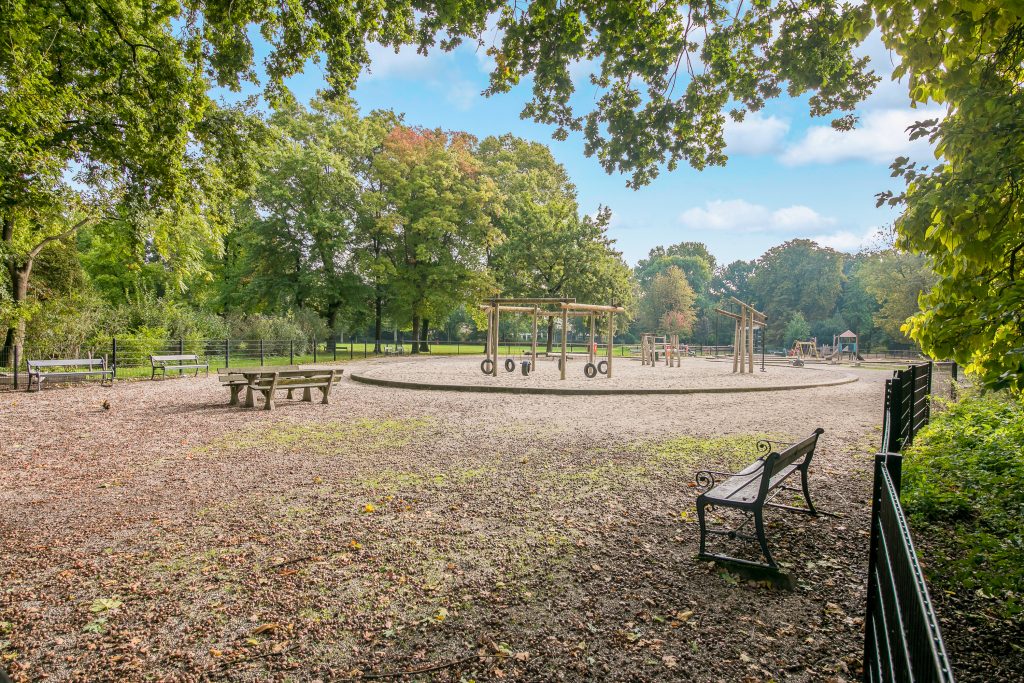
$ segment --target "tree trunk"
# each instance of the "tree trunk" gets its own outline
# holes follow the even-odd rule
[[[413,315],[412,322],[412,335],[413,341],[411,351],[412,354],[419,354],[419,341],[420,321],[420,317],[417,315]]]
[[[382,304],[383,298],[379,294],[375,297],[374,304],[374,348],[373,353],[378,354],[382,353],[381,345],[382,323]]]
[[[0,366],[9,366],[13,364],[15,355],[20,359],[24,357],[23,351],[25,327],[25,321],[20,315],[19,307],[26,300],[29,280],[34,260],[30,255],[24,264],[18,265],[13,254],[8,257],[7,267],[11,285],[10,294],[18,319],[17,323],[9,327],[6,332],[3,346],[0,350]],[[13,220],[5,217],[2,228],[2,238],[4,243],[8,244],[13,241]]]
[[[334,301],[328,306],[328,322],[330,333],[327,344],[327,351],[334,353],[336,346],[336,341],[337,337],[336,328],[341,306],[340,302]]]
[[[422,340],[420,344],[420,350],[429,354],[430,350],[429,345],[427,339],[429,328],[429,319],[424,318],[422,322],[422,328],[421,332]]]
[[[546,348],[546,352],[550,354],[552,352],[553,346],[554,320],[554,316],[549,316],[548,319],[547,335]]]

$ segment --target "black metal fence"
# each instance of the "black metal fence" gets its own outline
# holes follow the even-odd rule
[[[209,363],[211,368],[234,366],[276,365],[323,362],[350,359],[374,354],[373,342],[359,344],[337,340],[313,340],[163,339],[154,339],[135,337],[113,337],[101,342],[86,345],[49,348],[28,344],[19,353],[13,348],[0,365],[0,390],[24,388],[27,383],[27,360],[105,358],[116,378],[149,377],[151,370],[150,355],[195,354],[201,361]]]
[[[934,366],[929,362],[894,372],[893,378],[886,381],[883,429],[883,453],[875,455],[870,540],[868,588],[865,631],[864,680],[872,683],[914,681],[942,683],[954,681],[952,672],[906,519],[899,500],[902,466],[901,449],[911,443],[915,435],[930,420],[930,399]],[[950,373],[955,377],[956,372],[954,364]]]
[[[875,463],[867,605],[865,625],[864,680],[870,682],[893,682],[952,683],[954,678],[908,526],[899,499],[902,456],[895,453],[882,453],[875,456]]]
[[[894,371],[893,378],[886,381],[885,388],[885,407],[883,421],[883,437],[882,450],[886,452],[899,453],[905,445],[912,443],[914,434],[929,421],[930,413],[930,398],[932,386],[933,363],[929,362],[911,366],[904,370]]]

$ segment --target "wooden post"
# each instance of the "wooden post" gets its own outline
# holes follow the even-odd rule
[[[739,318],[736,318],[734,326],[734,338],[733,369],[733,373],[737,373],[739,369],[738,365],[739,353],[740,325]]]
[[[496,378],[498,375],[498,360],[500,340],[499,338],[500,322],[500,311],[499,307],[496,303],[493,308],[494,326],[494,339],[493,343],[494,355],[494,360],[492,372],[492,376]]]
[[[565,381],[566,377],[567,354],[566,350],[567,334],[568,308],[562,308],[562,337],[561,356],[560,354],[561,362],[560,379]]]
[[[592,313],[589,317],[590,326],[588,355],[588,362],[594,364],[596,359],[595,340],[595,332],[596,314]]]
[[[749,331],[748,358],[748,373],[752,374],[754,370],[755,338],[755,315],[753,307],[749,307],[750,327]]]
[[[607,373],[607,377],[610,379],[613,373],[614,325],[614,313],[608,312],[608,327],[607,350],[607,360],[608,364]]]
[[[531,370],[536,370],[537,364],[537,345],[538,323],[538,308],[535,306],[533,310],[532,341],[532,346],[531,350],[532,360],[531,362],[532,366]]]

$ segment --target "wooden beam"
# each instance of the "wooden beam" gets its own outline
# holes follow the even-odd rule
[[[485,300],[490,304],[527,304],[531,305],[565,303],[571,303],[577,300],[573,297],[548,298],[540,297],[525,298],[491,298]]]
[[[595,305],[572,303],[562,303],[561,306],[564,309],[569,309],[579,311],[605,312],[620,313],[625,313],[625,309],[620,306]]]

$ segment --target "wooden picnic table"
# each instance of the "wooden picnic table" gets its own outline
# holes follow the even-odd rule
[[[218,370],[222,383],[232,389],[230,405],[238,405],[240,389],[246,389],[245,407],[255,407],[254,395],[255,391],[261,391],[267,398],[267,410],[273,409],[273,391],[278,390],[288,390],[288,398],[292,398],[294,389],[303,389],[303,401],[311,401],[310,388],[318,388],[324,392],[323,402],[327,403],[331,385],[340,380],[343,370],[335,366],[319,365],[284,365],[282,366],[263,366],[224,368]],[[278,375],[280,380],[269,381],[274,375]]]

